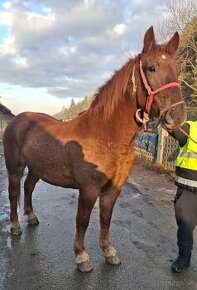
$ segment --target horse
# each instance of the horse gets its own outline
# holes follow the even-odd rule
[[[98,197],[99,198],[100,220],[100,230],[99,243],[107,262],[112,265],[119,265],[121,261],[116,250],[110,242],[109,229],[114,205],[132,169],[134,161],[134,142],[137,132],[146,124],[150,118],[157,118],[166,130],[173,130],[180,127],[186,119],[186,110],[178,81],[179,67],[175,58],[179,43],[179,35],[177,31],[166,44],[157,44],[152,26],[145,32],[143,48],[140,54],[130,59],[103,85],[99,89],[89,108],[70,121],[61,122],[44,113],[25,112],[18,115],[10,122],[3,135],[4,153],[9,183],[8,188],[10,204],[10,212],[11,234],[16,236],[22,233],[17,214],[17,206],[20,195],[20,183],[25,167],[29,168],[24,184],[24,211],[29,225],[37,225],[39,222],[33,210],[32,203],[32,193],[39,179],[51,184],[67,188],[79,189],[78,207],[76,217],[76,230],[74,242],[74,250],[76,257],[76,264],[78,269],[83,272],[91,271],[94,265],[85,248],[84,240],[90,217],[91,212]]]

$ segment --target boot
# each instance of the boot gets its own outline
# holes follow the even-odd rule
[[[177,258],[173,263],[171,267],[171,270],[174,272],[179,273],[183,272],[184,268],[189,267],[190,265],[191,256],[191,252],[179,251],[179,254]]]

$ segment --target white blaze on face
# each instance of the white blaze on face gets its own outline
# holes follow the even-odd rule
[[[166,60],[167,58],[168,57],[164,54],[161,56],[163,57],[161,58]]]

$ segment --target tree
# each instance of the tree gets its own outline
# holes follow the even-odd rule
[[[181,37],[180,47],[178,53],[178,61],[181,65],[181,69],[180,80],[183,90],[184,97],[187,104],[188,105],[193,107],[197,105],[197,45],[197,0],[168,0],[166,6],[163,10],[163,18],[159,26],[159,31],[160,35],[163,40],[168,38],[174,31],[178,31]]]
[[[181,42],[178,54],[178,59],[182,69],[181,72],[180,76],[180,80],[183,85],[183,92],[185,96],[187,103],[191,106],[197,106],[197,17],[195,17],[187,24],[181,36]]]
[[[161,39],[165,41],[174,31],[178,31],[181,34],[184,30],[189,22],[191,22],[193,18],[197,16],[197,1],[195,0],[167,0],[166,5],[163,9],[162,14],[163,16],[158,28]]]
[[[83,100],[77,103],[76,104],[72,98],[71,103],[69,107],[70,108],[65,108],[64,114],[63,117],[64,120],[68,120],[72,119],[78,115],[80,113],[86,110],[87,110],[91,103],[94,97],[95,96],[86,96]]]

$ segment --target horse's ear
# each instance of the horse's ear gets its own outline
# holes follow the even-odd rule
[[[153,27],[152,25],[146,32],[144,36],[144,46],[142,52],[145,53],[147,52],[154,47],[156,42],[155,41],[155,37]]]
[[[177,51],[179,46],[179,42],[180,40],[178,32],[176,32],[167,44],[166,47],[166,52],[171,55],[173,56],[175,55]]]

